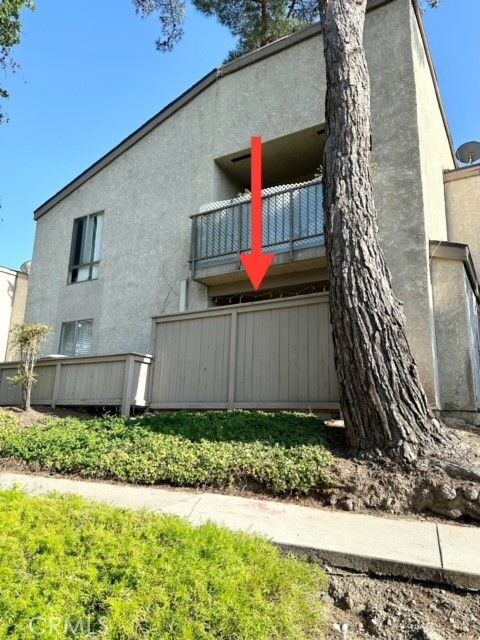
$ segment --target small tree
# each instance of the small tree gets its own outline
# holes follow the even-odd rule
[[[31,394],[33,385],[37,379],[34,369],[42,343],[44,342],[51,330],[49,326],[41,324],[33,324],[23,323],[15,326],[12,330],[12,344],[19,349],[20,355],[20,361],[17,374],[8,380],[13,384],[17,384],[22,386],[22,408],[26,411],[30,410],[31,406]]]

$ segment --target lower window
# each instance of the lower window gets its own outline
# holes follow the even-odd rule
[[[93,320],[89,319],[85,320],[79,320],[70,322],[66,322],[62,324],[59,353],[66,356],[81,356],[91,354],[91,348],[93,324]]]

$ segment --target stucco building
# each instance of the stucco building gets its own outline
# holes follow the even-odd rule
[[[93,365],[97,355],[133,353],[152,355],[140,384],[138,365],[130,364],[131,382],[144,403],[154,407],[310,407],[333,410],[338,400],[328,319],[328,275],[326,270],[321,182],[318,178],[324,142],[325,74],[321,26],[316,25],[215,69],[36,210],[36,233],[27,314],[28,321],[47,323],[54,328],[44,353],[85,359]],[[395,293],[404,304],[409,339],[430,401],[437,410],[454,411],[471,419],[480,407],[476,264],[480,264],[478,169],[458,169],[418,6],[414,0],[370,0],[365,27],[365,44],[372,85],[372,158],[376,202],[379,211],[380,237],[392,275]],[[250,185],[250,136],[262,135],[264,143],[264,243],[277,257],[258,295],[254,294],[238,258],[249,247],[250,201],[245,191]],[[82,387],[81,402],[93,401],[86,386]],[[63,397],[58,379],[56,401]],[[73,404],[73,381],[68,396]],[[125,362],[123,384],[128,377]]]
[[[0,266],[0,362],[13,360],[17,355],[16,351],[12,345],[11,334],[13,327],[17,324],[21,324],[24,320],[29,279],[28,272],[24,271],[20,271]]]

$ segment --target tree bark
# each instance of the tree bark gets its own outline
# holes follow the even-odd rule
[[[324,155],[325,208],[327,213],[327,254],[330,276],[330,303],[336,366],[340,390],[340,400],[348,441],[355,453],[376,457],[384,456],[410,463],[420,457],[435,454],[456,442],[456,438],[433,414],[419,378],[417,367],[407,340],[401,303],[393,295],[390,274],[378,241],[377,213],[374,200],[370,168],[370,92],[369,77],[363,45],[363,31],[367,0],[321,0],[327,80],[326,113],[326,141]]]
[[[260,46],[264,46],[264,45],[268,44],[268,31],[269,17],[268,4],[268,0],[261,0],[261,35]]]

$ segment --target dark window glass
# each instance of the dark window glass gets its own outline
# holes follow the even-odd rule
[[[101,236],[102,236],[103,218],[102,214],[96,214],[76,219],[74,222],[68,283],[72,283],[95,279],[98,277],[98,267],[100,260]]]

